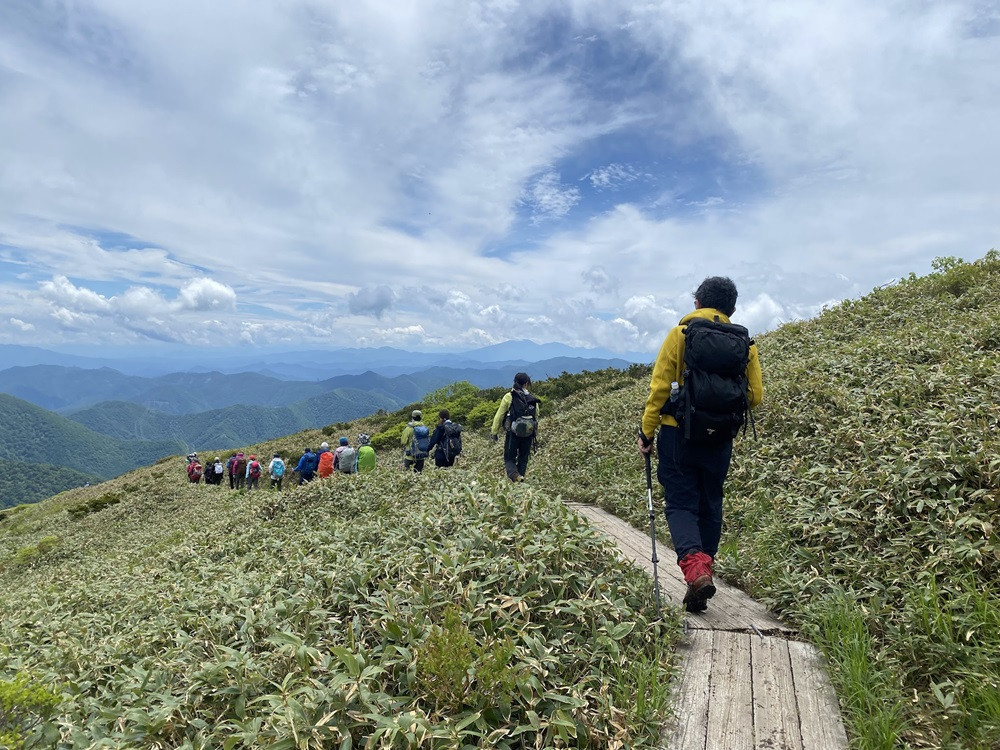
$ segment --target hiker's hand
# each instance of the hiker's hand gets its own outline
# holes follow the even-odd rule
[[[637,437],[637,447],[640,453],[646,455],[651,455],[653,448],[653,440],[645,437],[644,433],[640,430]]]

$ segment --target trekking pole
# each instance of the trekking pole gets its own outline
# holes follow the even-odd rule
[[[656,549],[655,530],[655,514],[652,499],[651,458],[649,453],[644,453],[647,490],[647,503],[650,521],[652,554],[651,560],[653,565],[654,579],[654,587],[656,602],[657,617],[661,618],[660,595],[660,590],[658,582],[658,568],[657,570],[658,558]]]

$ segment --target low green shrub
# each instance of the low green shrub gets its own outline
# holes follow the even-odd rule
[[[58,729],[53,726],[46,726],[59,703],[59,698],[51,689],[33,679],[26,674],[21,673],[8,680],[0,679],[0,747],[15,750],[32,746],[44,739],[58,739]]]
[[[108,492],[95,497],[89,498],[83,502],[73,507],[67,508],[68,513],[72,519],[77,520],[86,516],[100,511],[106,508],[120,503],[124,497],[122,493],[118,492]]]

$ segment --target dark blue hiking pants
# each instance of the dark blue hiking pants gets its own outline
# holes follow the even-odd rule
[[[665,513],[678,561],[689,553],[701,551],[714,558],[717,554],[721,535],[723,510],[723,485],[728,472],[732,454],[732,441],[727,441],[718,445],[696,445],[684,439],[682,428],[665,426],[660,429],[657,441],[658,468],[657,477],[665,491]]]
[[[516,475],[525,476],[534,436],[519,437],[508,431],[505,438],[504,451],[504,458],[505,470],[508,477],[513,479]]]

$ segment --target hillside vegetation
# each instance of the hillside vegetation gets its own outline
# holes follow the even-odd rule
[[[794,622],[827,652],[856,748],[972,748],[994,750],[1000,746],[1000,423],[1000,255],[993,251],[974,264],[941,258],[930,276],[910,278],[824,312],[814,320],[790,324],[757,338],[765,379],[765,402],[756,414],[756,441],[750,432],[738,440],[727,490],[726,523],[719,561],[723,573]],[[544,425],[547,449],[532,479],[554,492],[600,504],[641,528],[648,528],[639,460],[633,446],[649,379],[608,385],[602,395],[580,394],[567,399],[563,411]],[[666,541],[662,512],[656,519]]]
[[[183,461],[176,457],[103,484],[0,513],[0,688],[17,676],[54,692],[55,715],[38,703],[32,735],[66,747],[508,747],[652,747],[667,709],[666,687],[679,620],[656,621],[649,578],[618,560],[613,549],[545,489],[510,485],[502,475],[499,447],[470,430],[460,467],[416,475],[398,470],[398,451],[384,450],[374,474],[321,480],[280,493],[266,489],[248,493],[184,482]],[[260,456],[279,451],[287,457],[325,436],[315,431],[249,447]],[[372,419],[340,427],[376,431]]]

